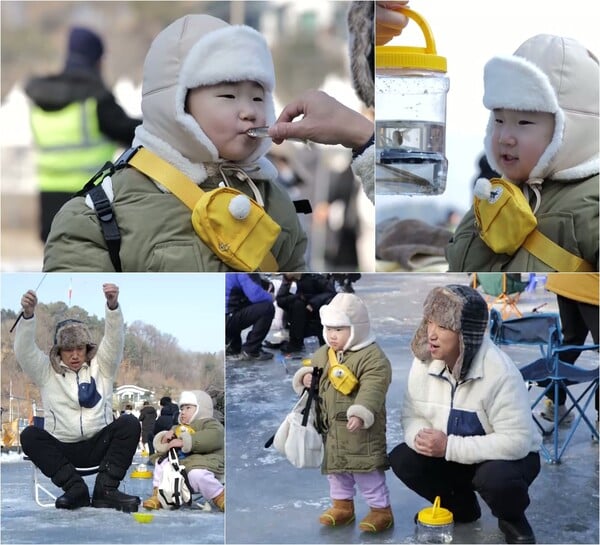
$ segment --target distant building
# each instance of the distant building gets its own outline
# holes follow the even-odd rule
[[[153,401],[154,392],[150,390],[134,385],[122,385],[114,390],[115,404],[120,407],[123,407],[127,404],[131,404],[136,409],[140,408],[144,400]]]

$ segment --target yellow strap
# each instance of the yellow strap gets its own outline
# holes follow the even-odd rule
[[[328,357],[330,365],[336,365],[339,363],[337,359],[337,357],[334,350],[330,347],[329,346],[328,353]]]
[[[190,178],[157,155],[144,148],[140,148],[127,162],[132,166],[147,176],[156,181],[168,189],[187,206],[192,210],[204,192],[201,188],[194,183]],[[278,272],[278,266],[276,259],[271,252],[268,252],[259,267],[259,270],[269,272]]]
[[[592,272],[596,269],[589,263],[564,249],[540,232],[539,230],[535,229],[530,234],[522,245],[527,251],[548,265],[558,272]]]
[[[155,180],[168,189],[192,210],[204,192],[187,176],[160,157],[144,148],[140,148],[134,156],[129,160],[129,164],[147,176]]]

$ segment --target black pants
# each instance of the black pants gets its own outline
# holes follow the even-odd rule
[[[74,443],[61,442],[45,430],[34,426],[29,426],[23,430],[20,437],[23,451],[42,472],[46,476],[51,478],[64,466],[70,464],[77,467],[109,466],[118,470],[113,472],[113,476],[121,474],[120,481],[125,475],[135,454],[140,434],[139,420],[134,415],[122,415],[89,439]]]
[[[318,337],[321,345],[324,344],[322,333],[322,327],[319,316],[318,310],[309,311],[306,307],[306,303],[302,300],[298,298],[281,308],[285,311],[285,318],[289,325],[289,339],[292,344],[302,344],[305,338],[314,335]]]
[[[588,334],[591,333],[594,345],[599,343],[599,307],[595,305],[580,302],[558,295],[557,296],[558,304],[564,344],[580,346],[584,344]],[[574,364],[581,352],[576,350],[564,351],[560,356],[561,361],[572,364]],[[558,403],[560,405],[564,404],[566,400],[566,393],[560,388]],[[548,398],[554,400],[554,391],[552,388],[547,394]],[[598,391],[596,390],[595,407],[598,412]]]
[[[510,520],[518,519],[524,513],[530,502],[528,491],[529,487],[540,471],[540,463],[539,454],[532,452],[522,459],[513,461],[499,460],[492,460],[477,464],[461,464],[447,461],[443,458],[437,458],[421,455],[403,443],[393,449],[389,455],[391,466],[394,473],[405,485],[418,494],[433,503],[436,496],[440,496],[442,506],[447,508],[454,513],[461,513],[465,508],[463,502],[472,497],[475,490],[489,507],[495,517]]]
[[[226,318],[226,340],[229,350],[234,353],[239,353],[242,349],[250,354],[255,354],[260,351],[261,346],[269,331],[274,315],[275,309],[273,303],[265,301],[259,303],[255,303],[229,314]],[[241,339],[241,332],[252,325],[252,327],[243,345]]]

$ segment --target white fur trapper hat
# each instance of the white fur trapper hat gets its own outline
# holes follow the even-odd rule
[[[160,155],[200,184],[208,175],[204,164],[223,162],[214,145],[191,115],[185,111],[185,102],[189,90],[202,85],[249,80],[258,82],[263,88],[267,124],[271,125],[275,119],[273,96],[275,84],[274,66],[269,48],[263,36],[251,27],[244,25],[231,25],[218,18],[203,14],[192,14],[180,18],[160,32],[153,42],[145,59],[142,98],[143,123],[137,129],[133,145],[142,145]],[[269,139],[263,139],[255,152],[237,166],[255,170],[261,169],[266,178],[273,178],[276,174],[274,167],[264,156],[271,144]]]
[[[328,304],[321,307],[319,312],[322,325],[323,325],[323,337],[327,343],[326,327],[350,327],[351,331],[350,336],[343,350],[355,351],[367,346],[375,341],[375,336],[371,333],[369,316],[367,308],[365,304],[360,298],[353,294],[347,293],[338,293]]]
[[[484,67],[484,106],[491,110],[498,108],[552,113],[555,117],[555,130],[551,141],[530,174],[529,182],[538,183],[545,178],[568,181],[596,174],[599,170],[599,67],[597,58],[588,50],[573,39],[550,35],[537,35],[524,42],[512,56],[500,56],[492,58]],[[489,164],[496,172],[503,172],[494,159],[491,144],[495,118],[492,110],[489,120],[485,140],[485,150]]]
[[[192,391],[182,391],[179,400],[179,407],[187,404],[196,406],[197,408],[190,420],[190,422],[196,419],[196,418],[201,419],[213,418],[213,405],[212,398],[206,392],[199,390],[194,390]]]

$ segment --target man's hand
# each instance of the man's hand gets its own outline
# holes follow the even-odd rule
[[[397,9],[407,4],[408,0],[399,1],[378,1],[376,4],[376,12],[375,16],[376,22],[376,46],[384,45],[402,32],[403,28],[408,24],[409,19]]]
[[[35,308],[38,302],[36,294],[34,290],[28,290],[22,297],[21,301],[21,305],[23,309],[23,316],[26,320],[33,316]]]
[[[447,435],[442,431],[429,428],[423,428],[416,434],[414,443],[416,451],[421,454],[432,457],[444,457],[447,443]]]
[[[117,285],[109,283],[105,283],[103,286],[103,291],[106,298],[107,304],[109,309],[114,310],[118,307],[118,301],[119,289]]]
[[[314,90],[309,90],[300,95],[297,99],[286,105],[276,122],[269,130],[269,135],[275,144],[281,144],[286,138],[298,138],[324,144],[340,144],[348,148],[358,148],[366,143],[374,132],[373,122],[361,114],[343,105],[335,99],[322,91]],[[299,121],[293,121],[297,116],[303,116]]]

